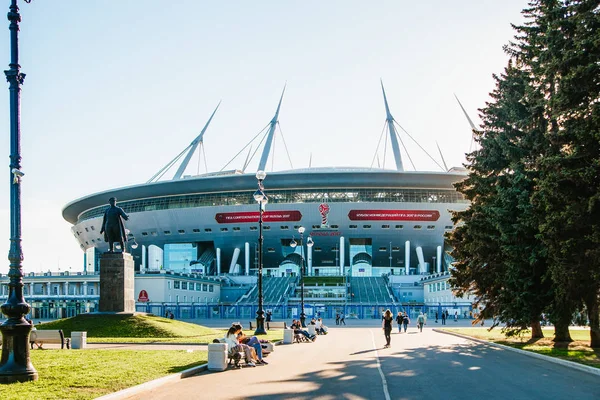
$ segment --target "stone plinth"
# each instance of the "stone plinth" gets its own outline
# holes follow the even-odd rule
[[[100,259],[100,291],[99,312],[116,312],[135,313],[134,287],[134,264],[133,257],[128,253],[104,253]]]

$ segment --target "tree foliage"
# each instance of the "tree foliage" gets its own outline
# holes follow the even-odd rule
[[[515,40],[504,47],[511,59],[503,74],[496,77],[496,89],[491,94],[492,99],[481,111],[483,123],[476,135],[481,148],[468,156],[469,176],[456,187],[471,201],[470,209],[453,215],[458,226],[449,238],[454,247],[453,256],[457,259],[452,280],[459,294],[471,290],[485,306],[484,315],[492,316],[512,330],[518,331],[537,321],[542,312],[549,311],[556,328],[554,340],[570,340],[568,326],[574,313],[582,303],[586,306],[591,328],[591,346],[600,347],[599,307],[600,287],[600,2],[588,0],[533,0],[523,12],[527,22],[515,28]]]

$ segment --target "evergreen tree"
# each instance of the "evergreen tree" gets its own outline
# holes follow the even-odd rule
[[[539,219],[530,201],[534,188],[534,180],[537,175],[534,158],[543,140],[545,125],[543,98],[533,87],[530,75],[524,66],[510,62],[502,77],[495,76],[497,87],[491,95],[493,100],[482,111],[483,124],[481,132],[476,133],[481,149],[469,155],[470,171],[468,178],[456,186],[472,203],[468,210],[453,214],[454,222],[459,224],[449,238],[454,248],[453,255],[458,261],[455,265],[451,282],[461,295],[471,290],[484,306],[483,317],[494,316],[497,323],[503,322],[510,335],[532,327],[532,337],[543,337],[539,323],[541,314],[553,298],[552,286],[547,276],[545,249],[538,237]]]
[[[550,144],[549,148],[539,160],[540,175],[537,202],[545,217],[542,226],[542,237],[549,250],[551,273],[559,294],[568,302],[575,303],[580,300],[585,304],[590,324],[590,346],[596,348],[600,347],[600,320],[599,316],[600,278],[600,18],[598,1],[581,0],[570,2],[563,7],[560,24],[554,23],[554,29],[560,30],[560,38],[548,42],[548,54],[552,54],[551,60],[540,69],[547,81],[554,76],[552,90],[547,99],[547,112],[555,122],[547,134]]]

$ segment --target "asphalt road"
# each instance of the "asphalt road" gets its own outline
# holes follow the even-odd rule
[[[429,327],[419,334],[414,327],[406,333],[392,335],[391,349],[383,349],[384,339],[382,330],[374,327],[346,329],[334,327],[327,336],[319,336],[316,342],[310,343],[278,346],[268,358],[270,365],[219,372],[208,372],[167,384],[149,392],[126,398],[131,399],[270,399],[452,399],[576,399],[600,399],[600,380],[597,376],[505,350],[490,347],[454,336],[433,332]]]

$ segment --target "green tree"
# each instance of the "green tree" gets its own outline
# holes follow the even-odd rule
[[[558,293],[568,303],[584,302],[590,323],[590,346],[596,348],[600,347],[600,320],[599,316],[600,278],[600,18],[598,1],[581,0],[570,2],[562,7],[561,19],[552,26],[553,31],[559,31],[548,43],[548,62],[539,67],[538,75],[542,76],[548,89],[547,102],[547,113],[554,122],[547,134],[550,144],[543,157],[539,158],[540,177],[536,200],[545,217],[541,226],[542,237],[548,248],[551,262],[550,268]]]
[[[537,171],[535,167],[535,156],[544,139],[545,121],[542,95],[535,89],[526,66],[511,61],[502,76],[495,76],[497,88],[490,95],[492,99],[481,112],[483,122],[481,131],[476,133],[481,149],[469,155],[470,171],[467,179],[457,185],[457,189],[472,202],[468,211],[454,213],[453,220],[459,225],[449,237],[454,248],[453,255],[457,260],[451,281],[461,295],[471,290],[484,306],[483,317],[494,316],[497,323],[503,322],[510,335],[532,327],[532,337],[543,337],[539,322],[541,314],[553,300],[552,284],[547,277],[545,247],[539,239],[539,218],[531,202]]]

